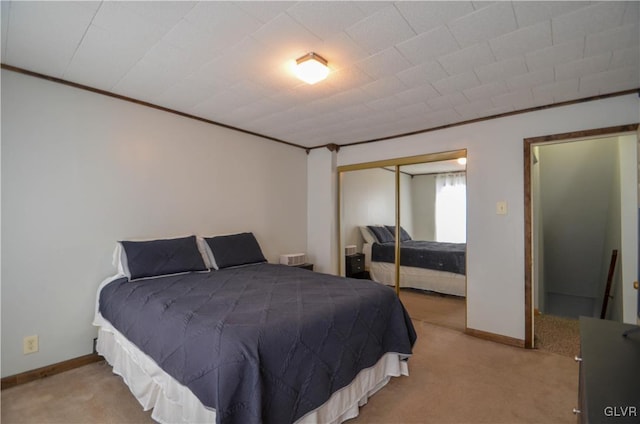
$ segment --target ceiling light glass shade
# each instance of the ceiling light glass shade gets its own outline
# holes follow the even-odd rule
[[[457,161],[460,165],[466,165],[467,161],[467,158],[465,157],[460,157],[462,158],[458,158]]]
[[[314,53],[308,53],[308,54],[296,60],[295,72],[298,78],[309,84],[314,84],[326,78],[329,74],[329,70],[326,60],[320,56]]]

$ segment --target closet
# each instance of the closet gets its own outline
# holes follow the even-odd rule
[[[439,295],[456,297],[463,300],[466,294],[466,245],[462,239],[449,243],[437,243],[435,219],[436,179],[446,175],[451,182],[457,178],[466,181],[466,150],[445,152],[350,165],[338,167],[338,221],[339,235],[338,252],[341,275],[354,278],[368,278],[383,284],[394,287],[397,295],[412,290],[421,293],[435,293]],[[466,236],[466,192],[462,192],[463,202],[461,206],[462,224],[461,233]],[[440,249],[442,244],[447,251],[443,253],[431,250]]]

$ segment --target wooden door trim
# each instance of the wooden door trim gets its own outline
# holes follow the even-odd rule
[[[524,210],[525,234],[525,279],[524,283],[525,321],[525,335],[524,344],[526,348],[534,348],[533,307],[533,292],[532,275],[533,259],[532,244],[533,236],[531,186],[531,164],[532,159],[531,154],[532,148],[536,145],[552,143],[575,141],[589,138],[606,137],[625,134],[626,133],[637,133],[639,129],[639,123],[616,126],[571,132],[527,138],[523,139],[524,149],[524,200],[525,206]]]

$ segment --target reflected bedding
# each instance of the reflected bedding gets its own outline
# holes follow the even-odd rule
[[[466,271],[466,243],[447,243],[428,241],[409,240],[400,243],[400,262],[401,266],[415,267],[449,272],[464,275]],[[372,247],[372,261],[377,262],[381,262],[394,263],[395,253],[395,242],[389,243],[374,243]]]

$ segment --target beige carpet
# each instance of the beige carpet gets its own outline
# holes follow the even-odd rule
[[[393,378],[389,384],[369,400],[358,418],[347,422],[351,424],[441,423],[575,423],[575,417],[571,411],[577,400],[578,367],[571,358],[538,351],[515,348],[472,337],[450,329],[415,320],[414,322],[418,336],[413,355],[409,362],[410,377]],[[113,375],[109,366],[100,362],[9,389],[1,392],[1,420],[3,424],[22,423],[151,423],[150,413],[145,413],[118,376]]]
[[[124,383],[121,377],[112,373],[112,367],[103,361],[1,391],[1,420],[3,424],[16,423],[43,424],[53,423],[68,424],[110,423],[121,424],[153,423],[150,412],[144,412],[141,406]]]
[[[544,314],[535,316],[534,331],[535,335],[534,342],[534,347],[538,349],[563,355],[573,357],[580,353],[580,347],[579,324],[578,320]]]
[[[460,331],[464,331],[466,327],[466,304],[465,299],[460,297],[443,295],[410,289],[401,289],[400,297],[411,318]],[[572,358],[580,352],[579,325],[577,320],[543,314],[535,316],[535,335],[534,344],[536,349],[567,356]]]
[[[356,419],[349,421],[349,424],[400,423],[575,423],[576,418],[571,411],[577,403],[578,366],[572,359],[554,354],[512,347],[472,337],[459,332],[423,322],[414,321],[419,337],[414,350],[414,355],[409,362],[410,377],[392,379],[388,386],[374,396]]]
[[[408,289],[401,289],[400,298],[412,319],[423,321],[453,329],[464,331],[466,327],[466,304],[465,299],[460,297],[435,294],[431,294],[423,291]]]

